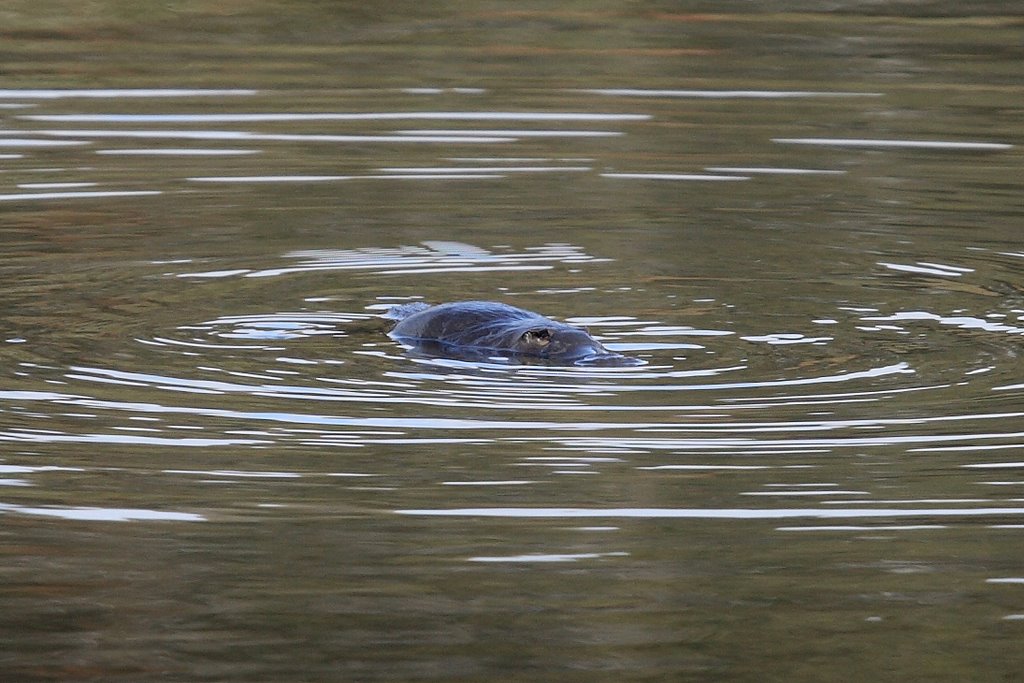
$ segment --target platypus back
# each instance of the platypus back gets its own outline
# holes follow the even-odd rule
[[[636,365],[643,362],[610,351],[583,329],[552,320],[539,314],[502,303],[481,301],[464,301],[431,306],[418,302],[395,306],[385,316],[398,322],[388,335],[413,347],[454,356],[480,355],[481,351],[495,352],[489,355],[526,356],[566,364]]]

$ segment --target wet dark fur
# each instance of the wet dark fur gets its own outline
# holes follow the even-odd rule
[[[608,350],[583,329],[552,320],[536,313],[501,303],[481,301],[466,301],[431,306],[421,303],[408,304],[391,309],[387,316],[400,322],[388,334],[393,338],[413,346],[445,351],[486,350],[508,355],[534,357],[562,363],[622,361],[624,365],[637,362]]]

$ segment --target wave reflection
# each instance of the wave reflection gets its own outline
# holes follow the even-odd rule
[[[1000,151],[1012,149],[1014,145],[1003,143],[931,140],[860,139],[853,138],[774,138],[772,142],[787,144],[866,148],[925,149],[959,151]]]
[[[356,112],[262,113],[214,114],[74,114],[22,115],[17,118],[28,120],[58,122],[147,123],[227,123],[329,121],[390,121],[413,120],[434,121],[438,120],[471,121],[605,122],[620,121],[648,121],[652,116],[644,114],[576,112],[510,112],[488,111],[409,111],[405,112]]]
[[[214,271],[181,273],[177,277],[225,277],[238,274],[250,278],[280,276],[318,271],[339,271],[356,270],[370,272],[380,275],[419,274],[445,272],[511,271],[528,270],[551,270],[555,263],[595,263],[608,260],[589,255],[579,247],[561,244],[552,244],[529,248],[520,252],[492,250],[464,243],[444,241],[426,241],[420,246],[326,250],[306,250],[287,253],[284,258],[299,260],[298,265],[246,271]]]
[[[758,90],[684,90],[621,88],[609,89],[584,89],[576,92],[610,96],[664,98],[728,99],[768,99],[881,97],[883,93],[873,92],[810,91]]]
[[[602,509],[537,507],[533,508],[495,507],[491,508],[412,509],[393,510],[397,514],[411,516],[454,517],[532,518],[571,519],[592,518],[765,520],[802,518],[833,519],[929,517],[991,517],[1024,515],[1023,507],[964,508],[872,509],[828,509],[806,508],[784,509],[733,508],[711,509],[662,508],[616,508]]]
[[[11,513],[34,516],[49,517],[75,521],[105,521],[109,522],[150,521],[164,521],[189,522],[206,521],[205,517],[199,514],[156,510],[90,507],[34,507],[0,503],[0,514]]]

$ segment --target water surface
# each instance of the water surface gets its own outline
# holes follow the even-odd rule
[[[1024,607],[1024,400],[1019,89],[1020,21],[981,6],[969,17],[952,5],[906,6],[906,16],[807,12],[780,2],[755,15],[745,8],[508,10],[482,4],[396,13],[259,5],[236,14],[210,6],[138,17],[107,2],[98,16],[41,17],[23,9],[7,30],[10,73],[0,88],[0,267],[5,277],[0,395],[0,669],[10,681],[486,680],[633,681],[1010,680],[1017,676]],[[387,337],[382,312],[398,302],[498,300],[586,327],[611,350],[645,360],[640,367],[571,367],[416,355]]]

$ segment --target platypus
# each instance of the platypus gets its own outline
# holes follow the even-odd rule
[[[443,355],[459,357],[482,357],[497,355],[542,359],[555,364],[580,365],[643,365],[641,360],[624,356],[607,349],[584,329],[555,321],[533,312],[502,303],[482,301],[462,301],[431,306],[421,301],[392,307],[384,316],[399,321],[388,334],[394,339],[414,347]]]

